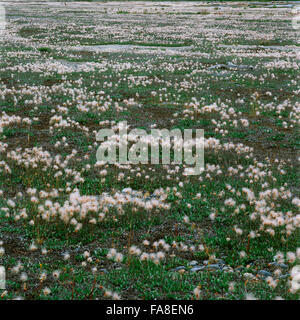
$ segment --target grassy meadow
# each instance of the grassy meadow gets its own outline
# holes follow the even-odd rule
[[[290,4],[284,1],[265,2],[114,2],[21,2],[5,1],[7,26],[0,34],[0,265],[6,269],[6,288],[0,291],[0,299],[52,300],[119,299],[195,299],[204,300],[283,299],[292,300],[299,299],[300,286],[299,143],[300,96],[299,81],[299,33],[292,28],[293,11]],[[95,136],[101,128],[115,128],[120,121],[127,121],[130,128],[140,128],[149,131],[153,128],[205,129],[205,171],[197,176],[182,175],[186,165],[108,164],[97,162],[96,155],[98,145]]]

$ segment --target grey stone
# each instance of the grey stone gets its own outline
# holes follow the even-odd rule
[[[198,262],[194,260],[192,261],[191,261],[187,264],[190,266],[195,266],[199,263]]]
[[[287,274],[281,275],[280,274],[279,279],[285,279],[289,277],[290,275],[288,272]]]
[[[223,268],[218,264],[211,264],[207,266],[207,269],[210,270],[220,270]]]
[[[250,65],[237,65],[230,62],[226,63],[228,64],[220,64],[209,67],[210,70],[215,69],[220,69],[237,70],[241,70],[254,69],[254,67]]]
[[[108,270],[104,268],[98,270],[100,271],[98,272],[103,273],[108,273]]]
[[[196,272],[201,271],[206,269],[206,266],[195,266],[189,271],[194,272]]]
[[[216,260],[218,264],[222,265],[226,265],[225,264],[224,260],[220,259],[218,259]]]
[[[270,266],[278,268],[287,269],[288,269],[288,265],[287,265],[283,263],[272,262],[268,264],[270,265]]]
[[[273,274],[268,271],[264,270],[260,270],[258,273],[258,275],[260,275],[264,277],[273,276],[271,275]]]
[[[251,273],[244,273],[243,276],[243,278],[248,279],[253,279],[256,277]]]
[[[170,270],[172,271],[178,271],[182,270],[186,270],[188,269],[184,266],[179,266],[173,269]]]
[[[232,271],[232,268],[227,266],[224,266],[222,270],[223,271]]]

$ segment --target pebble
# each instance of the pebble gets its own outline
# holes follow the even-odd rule
[[[170,271],[178,271],[182,270],[186,270],[188,269],[184,266],[179,266],[175,268]]]
[[[216,260],[218,264],[222,265],[226,265],[225,264],[224,260],[220,259],[218,259]]]
[[[211,264],[207,266],[207,269],[210,270],[220,270],[223,268],[218,264]]]
[[[248,279],[253,279],[256,277],[251,273],[244,273],[243,276],[243,278]]]
[[[280,274],[279,279],[285,279],[289,277],[290,275],[288,272],[287,274],[281,275]]]
[[[205,270],[206,268],[206,266],[195,266],[189,271],[193,272],[202,271],[200,270]]]
[[[98,272],[103,273],[108,273],[108,270],[104,268],[98,270],[100,271]]]
[[[260,275],[264,277],[266,277],[273,276],[271,275],[273,274],[268,271],[264,270],[260,270],[258,273],[258,275]]]
[[[288,265],[287,265],[283,263],[272,262],[268,264],[271,265],[269,266],[281,268],[284,269],[288,269]]]
[[[227,266],[224,266],[222,270],[222,271],[226,271],[233,272],[232,268]]]
[[[194,260],[192,261],[191,261],[187,264],[190,266],[195,266],[199,263],[198,262]]]

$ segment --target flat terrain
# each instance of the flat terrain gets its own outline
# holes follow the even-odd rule
[[[6,290],[0,290],[0,299],[298,299],[300,286],[299,143],[300,96],[299,81],[299,33],[292,28],[292,3],[282,2],[48,2],[7,2],[5,3],[7,23],[5,31],[0,34],[0,264],[6,268]],[[182,174],[185,165],[110,165],[96,162],[97,144],[95,134],[102,128],[111,128],[121,121],[127,121],[130,128],[205,129],[205,171],[199,176],[186,176]]]

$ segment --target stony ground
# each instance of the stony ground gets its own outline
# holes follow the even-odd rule
[[[7,24],[0,38],[0,263],[6,270],[6,290],[0,290],[0,299],[298,299],[300,283],[299,206],[299,64],[299,34],[292,28],[293,4],[279,1],[266,3],[252,2],[18,2],[6,1]],[[96,162],[97,145],[95,134],[102,128],[111,128],[121,121],[127,121],[130,128],[205,129],[205,171],[199,176],[182,175],[186,165],[108,165]]]

